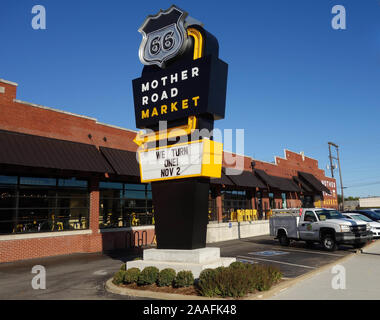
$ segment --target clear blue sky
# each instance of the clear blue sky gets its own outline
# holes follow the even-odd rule
[[[218,1],[194,0],[173,2],[205,24],[205,28],[219,38],[221,58],[229,64],[226,119],[215,123],[218,128],[245,128],[245,154],[270,162],[275,155],[283,156],[283,148],[304,153],[318,160],[322,169],[328,164],[328,140],[340,145],[342,171],[346,195],[361,196],[380,195],[380,0],[335,0],[282,0]],[[137,55],[141,37],[137,30],[147,15],[169,7],[173,1],[71,0],[0,0],[0,77],[19,83],[18,94],[19,99],[97,118],[101,122],[135,129],[131,80],[139,77],[142,67]],[[331,26],[331,8],[337,4],[345,5],[347,13],[347,30],[333,30]],[[47,11],[47,30],[32,30],[32,7],[37,4],[44,5]]]

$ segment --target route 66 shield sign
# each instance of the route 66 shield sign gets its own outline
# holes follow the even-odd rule
[[[143,24],[138,30],[143,36],[143,38],[139,50],[139,57],[141,62],[146,65],[157,65],[162,68],[164,67],[167,61],[182,53],[186,47],[188,39],[184,24],[186,18],[188,13],[173,5],[168,9],[160,12],[155,15],[148,16]]]

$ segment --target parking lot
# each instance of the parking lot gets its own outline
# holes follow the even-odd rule
[[[136,299],[130,297],[111,294],[105,291],[104,284],[120,267],[122,263],[137,257],[129,252],[121,251],[110,254],[75,254],[64,256],[52,257],[0,264],[0,299]],[[269,236],[260,236],[211,244],[207,245],[213,247],[220,247],[222,256],[236,257],[240,261],[273,265],[279,267],[285,278],[293,278],[335,261],[356,251],[351,247],[342,247],[334,252],[326,252],[316,245],[312,248],[307,248],[303,242],[293,243],[288,247],[281,247],[276,240]],[[32,290],[31,281],[34,275],[31,271],[34,265],[41,265],[46,268],[47,286],[46,290]]]
[[[216,246],[220,247],[222,256],[236,257],[238,261],[249,263],[258,263],[276,266],[281,270],[285,278],[294,278],[301,275],[318,268],[324,265],[332,263],[350,254],[355,253],[355,249],[350,246],[340,246],[338,251],[330,252],[325,251],[317,244],[310,248],[306,246],[305,242],[292,242],[289,247],[280,246],[277,240],[270,236],[260,236],[211,244],[207,246]]]

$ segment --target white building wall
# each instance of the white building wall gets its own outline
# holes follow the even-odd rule
[[[366,198],[361,198],[359,199],[360,207],[369,208],[373,208],[380,207],[380,197],[370,197]]]
[[[261,221],[245,221],[241,222],[219,223],[209,223],[207,229],[207,234],[206,243],[213,243],[217,242],[237,239],[257,236],[264,235],[269,235],[269,220],[265,220]]]

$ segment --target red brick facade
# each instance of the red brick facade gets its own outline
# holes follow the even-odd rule
[[[133,141],[137,132],[100,123],[95,119],[73,114],[16,100],[17,85],[0,79],[0,129],[10,131],[82,143],[91,144],[97,147],[103,146],[123,150],[134,151],[138,148]],[[133,242],[137,246],[143,242],[149,244],[154,243],[154,227],[140,227],[122,230],[99,231],[99,179],[93,179],[89,182],[90,190],[90,222],[89,229],[84,231],[73,231],[68,233],[37,235],[18,235],[0,236],[0,262],[6,262],[25,259],[82,252],[98,252],[131,246]],[[255,168],[265,170],[268,174],[283,177],[295,176],[298,170],[311,173],[319,179],[332,191],[332,195],[324,195],[323,207],[337,207],[335,179],[326,177],[324,171],[318,168],[318,161],[300,154],[285,150],[285,158],[276,157],[275,164],[254,160],[256,164]],[[289,208],[300,206],[300,201],[296,193],[288,193],[287,198]],[[245,170],[251,170],[252,158],[238,155],[231,155],[240,159]],[[262,203],[269,207],[268,191],[261,190],[263,196]],[[218,220],[221,221],[221,209],[222,203],[219,196],[216,200],[218,211]],[[233,168],[234,164],[226,163],[230,155],[225,153],[224,166]],[[281,195],[275,194],[276,203],[281,203]],[[252,200],[252,208],[256,207],[257,200],[253,195]]]

